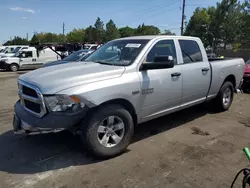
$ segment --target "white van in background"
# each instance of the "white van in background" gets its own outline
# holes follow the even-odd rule
[[[5,50],[4,52],[0,53],[0,58],[7,57],[11,57],[15,55],[15,54],[21,50],[27,49],[30,47],[26,45],[25,46],[21,45],[23,46],[8,46]]]
[[[59,59],[59,57],[54,51],[49,48],[44,49],[39,51],[34,47],[29,47],[26,49],[24,49],[15,54],[13,57],[5,57],[0,59],[0,69],[4,69],[14,71],[16,71],[20,69],[35,69],[43,66],[44,63],[50,61],[55,61]]]

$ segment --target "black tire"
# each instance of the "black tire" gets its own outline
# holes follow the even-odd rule
[[[119,105],[105,105],[96,110],[87,121],[83,121],[81,125],[81,137],[88,151],[93,155],[98,158],[107,158],[114,157],[124,152],[130,143],[133,136],[134,130],[134,125],[133,120],[131,115],[126,109]],[[98,136],[97,130],[102,121],[109,116],[116,116],[120,118],[123,122],[125,127],[123,137],[120,142],[116,145],[112,147],[106,147],[101,144],[98,140]]]
[[[18,71],[18,67],[19,68],[17,64],[11,64],[9,68],[12,72],[14,72]]]
[[[215,109],[217,112],[221,112],[226,111],[229,109],[232,103],[234,96],[234,87],[232,83],[227,81],[226,83],[225,81],[221,88],[217,96],[213,102],[214,102]],[[231,93],[230,92],[230,97],[226,105],[225,102],[223,102],[224,95],[228,90],[229,89]]]

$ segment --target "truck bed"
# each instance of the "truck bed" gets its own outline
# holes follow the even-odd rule
[[[220,61],[230,60],[235,59],[239,59],[237,58],[208,58],[208,60],[209,62]]]
[[[212,98],[212,97],[216,96],[220,88],[223,83],[222,83],[226,78],[227,76],[231,76],[233,80],[234,78],[235,80],[235,89],[237,89],[240,84],[243,75],[245,64],[244,60],[241,58],[227,58],[219,59],[221,58],[215,59],[214,57],[211,61],[211,59],[209,59],[211,70],[211,78],[212,78],[211,82],[211,86],[209,91],[208,98]]]

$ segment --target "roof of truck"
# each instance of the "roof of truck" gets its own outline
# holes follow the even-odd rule
[[[165,35],[147,35],[143,36],[137,36],[127,37],[119,39],[120,40],[129,39],[133,40],[134,39],[141,39],[150,40],[158,38],[170,37],[171,38],[186,39],[198,39],[197,37],[181,36]]]

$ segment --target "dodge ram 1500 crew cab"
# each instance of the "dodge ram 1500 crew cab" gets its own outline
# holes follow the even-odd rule
[[[222,59],[209,62],[206,52],[200,39],[191,37],[165,36],[136,36],[110,41],[89,56],[86,61],[47,67],[32,71],[19,77],[18,84],[20,100],[15,105],[15,113],[13,123],[15,133],[35,134],[61,131],[66,129],[80,134],[87,149],[98,157],[111,157],[123,152],[129,144],[133,135],[135,125],[209,100],[213,103],[215,109],[222,111],[228,110],[233,100],[234,92],[241,83],[245,65],[243,59]]]

